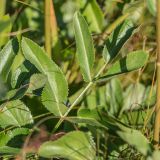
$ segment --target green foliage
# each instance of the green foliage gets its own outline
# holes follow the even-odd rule
[[[148,0],[146,1],[149,12],[154,16],[156,15],[156,0]]]
[[[26,59],[30,61],[31,63],[35,65],[38,70],[46,76],[47,80],[47,82],[44,90],[42,96],[42,102],[49,111],[56,115],[62,115],[65,109],[65,107],[63,104],[63,103],[66,99],[68,94],[68,89],[66,80],[62,72],[56,64],[48,58],[46,54],[43,49],[38,46],[37,44],[30,40],[26,38],[23,38],[22,41],[22,47],[23,53]],[[49,97],[47,96],[48,94],[46,93],[49,93]]]
[[[129,72],[136,70],[144,66],[147,61],[148,57],[148,54],[146,52],[142,51],[136,51],[129,53],[127,56],[114,63],[108,70],[107,73],[103,75],[104,76],[98,78],[98,80],[102,80],[107,79],[113,76]]]
[[[13,40],[10,40],[0,52],[0,76],[3,81],[6,81],[9,73],[10,71],[11,66],[16,55],[18,51],[18,43],[16,39],[11,39]]]
[[[29,86],[27,92],[31,92],[40,88],[44,87],[45,84],[47,80],[45,75],[41,74],[33,74],[30,79]]]
[[[117,135],[130,145],[134,147],[140,152],[144,155],[151,154],[151,150],[152,150],[148,140],[144,137],[141,132],[138,131],[131,128],[126,127],[126,126],[110,116],[106,114],[101,110],[95,110],[82,109],[84,110],[80,110],[79,115],[81,117],[86,118],[84,117],[89,117],[93,119],[94,119],[100,123],[105,126],[104,129],[107,128],[107,130],[111,130],[116,132]],[[101,118],[104,113],[105,117]],[[84,123],[81,121],[77,122],[80,123]],[[93,124],[89,123],[87,124],[91,125]]]
[[[134,159],[138,160],[142,159],[155,160],[159,158],[159,151],[154,150],[152,144],[154,109],[156,97],[155,84],[156,80],[154,76],[155,68],[154,64],[156,47],[155,42],[155,29],[154,18],[147,12],[147,8],[152,15],[156,16],[156,10],[154,1],[132,1],[128,0],[124,1],[108,1],[84,0],[80,2],[71,0],[63,1],[54,1],[52,11],[48,18],[52,24],[45,29],[49,31],[50,26],[55,31],[57,44],[52,45],[52,53],[57,56],[56,63],[48,57],[43,47],[45,43],[44,32],[44,2],[26,0],[25,2],[19,1],[14,1],[6,4],[4,3],[0,12],[0,45],[1,49],[0,54],[0,156],[4,158],[18,159],[20,155],[24,159],[43,159],[56,158],[60,159],[79,160]],[[18,38],[10,38],[15,35]],[[6,14],[5,10],[10,12]],[[49,36],[53,36],[51,32]]]
[[[12,21],[10,17],[8,16],[10,15],[6,15],[1,18],[0,19],[0,27],[1,25],[0,30],[0,37],[1,35],[0,43],[0,47],[4,45],[9,39],[9,34],[11,31],[12,25]]]
[[[92,69],[94,61],[94,50],[92,38],[89,32],[88,26],[85,20],[80,13],[77,12],[74,16],[74,22],[73,20],[74,25],[75,35],[77,47],[77,56],[81,69],[83,77],[86,82],[92,81]]]
[[[0,125],[3,129],[4,128],[8,126],[18,126],[16,127],[24,126],[24,125],[33,123],[32,115],[31,114],[28,108],[19,100],[16,100],[8,102],[2,104],[0,107],[1,108],[0,117],[1,120]]]
[[[28,128],[17,128],[11,131],[6,132],[6,133],[4,132],[3,131],[0,135],[0,147],[3,147],[7,145],[9,141],[10,141],[16,136],[22,135],[26,135],[30,133],[30,132]]]
[[[103,56],[106,62],[107,63],[114,58],[118,54],[120,50],[126,42],[132,35],[134,31],[137,28],[133,25],[132,21],[128,20],[127,20],[124,22],[115,29],[109,37],[106,42],[106,44],[103,51]]]
[[[81,7],[82,9],[83,16],[86,17],[87,21],[89,25],[90,30],[94,32],[100,33],[103,28],[104,23],[104,19],[103,14],[99,6],[96,1],[97,0],[88,0],[90,1],[85,0],[79,3],[82,3]]]
[[[66,158],[70,160],[84,160],[88,159],[89,160],[93,160],[95,157],[95,148],[93,140],[91,135],[88,134],[80,131],[72,131],[74,132],[70,132],[62,137],[55,141],[52,141],[46,142],[40,147],[39,151],[39,155],[43,157],[50,158]]]

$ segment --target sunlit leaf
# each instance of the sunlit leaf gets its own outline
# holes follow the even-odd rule
[[[56,115],[60,115],[62,116],[64,110],[62,109],[61,111],[61,104],[67,99],[68,91],[67,81],[66,81],[65,77],[59,67],[50,59],[49,58],[42,48],[40,48],[37,44],[30,40],[26,38],[23,38],[22,41],[22,47],[23,53],[26,59],[30,61],[31,63],[35,65],[38,70],[46,76],[47,80],[46,87],[45,86],[46,90],[44,92],[49,90],[49,97],[52,97],[48,99],[48,93],[43,93],[47,96],[42,95],[42,102],[49,111]]]
[[[76,12],[74,16],[73,24],[74,24],[75,35],[77,50],[77,57],[79,62],[83,77],[86,82],[92,81],[92,74],[91,74],[94,61],[94,48],[92,38],[89,31],[88,26],[85,20],[79,12]]]

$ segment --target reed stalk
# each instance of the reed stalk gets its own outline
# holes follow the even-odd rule
[[[159,145],[159,141],[160,125],[160,0],[155,1],[157,2],[157,16],[156,21],[157,37],[157,59],[156,63],[157,69],[156,76],[157,74],[157,97],[156,104],[155,115],[156,113],[155,117],[154,132],[154,145],[155,149],[158,149]]]

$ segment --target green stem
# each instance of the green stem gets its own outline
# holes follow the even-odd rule
[[[157,17],[156,22],[157,28],[156,26],[157,30],[157,63],[156,61],[157,69],[157,96],[156,106],[155,113],[156,114],[155,117],[154,132],[154,146],[157,150],[159,146],[159,138],[160,134],[159,136],[160,128],[160,0],[155,1],[157,2]]]
[[[93,82],[90,82],[83,91],[73,103],[65,114],[61,118],[56,125],[53,131],[54,132],[57,130],[62,123],[65,118],[70,112],[79,101],[81,98],[91,86],[92,86]],[[128,13],[124,15],[119,18],[112,24],[107,29],[102,36],[103,38],[101,39],[106,38],[106,35],[110,34],[116,27],[117,25],[121,23],[127,18],[129,14]],[[104,64],[97,74],[94,78],[94,79],[98,77],[104,70],[106,68],[107,64]]]
[[[50,17],[50,0],[45,0],[45,48],[47,53],[50,58],[51,56],[51,32]]]
[[[77,99],[76,97],[76,99],[67,111],[61,118],[56,125],[53,131],[54,132],[57,130],[63,121],[64,119],[70,112],[75,106],[79,101],[83,95],[87,92],[88,89],[92,86],[93,82],[92,82],[88,83],[88,84],[83,91],[78,97]]]

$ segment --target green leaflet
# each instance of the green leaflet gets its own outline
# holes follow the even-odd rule
[[[47,82],[45,88],[47,89],[44,89],[42,97],[42,102],[49,111],[58,116],[62,116],[64,109],[64,105],[62,109],[61,108],[61,107],[63,103],[67,98],[68,92],[68,86],[65,77],[59,67],[50,59],[47,56],[43,49],[40,47],[35,43],[27,38],[24,38],[23,36],[22,43],[22,50],[25,57],[28,60],[33,64],[35,65],[38,70],[46,76],[47,80]],[[49,89],[49,93],[47,92]],[[48,100],[48,96],[50,97]]]
[[[0,52],[0,76],[3,81],[6,81],[12,65],[13,61],[15,57],[18,52],[19,47],[18,42],[16,39],[11,39],[13,40],[10,40]]]
[[[93,141],[91,135],[88,134],[80,131],[74,131],[68,133],[57,140],[53,141],[49,141],[44,143],[40,146],[39,153],[40,156],[47,158],[65,158],[69,160],[94,160],[95,156],[95,146]]]
[[[120,50],[126,42],[133,34],[136,28],[130,20],[127,20],[121,24],[117,27],[116,28],[106,41],[106,45],[104,46],[103,53],[103,57],[106,63],[107,63],[114,58],[115,58],[117,54],[118,54]]]
[[[5,127],[13,125],[14,126],[24,126],[24,125],[33,123],[32,115],[31,114],[29,110],[25,105],[24,103],[19,100],[13,100],[15,101],[10,101],[2,104],[0,107],[1,109],[0,116],[1,122],[0,120],[0,125],[2,128],[6,128]]]
[[[84,0],[80,2],[78,0],[78,3],[82,3],[82,7],[81,5],[83,15],[85,16],[89,25],[89,29],[93,32],[101,33],[103,27],[104,19],[103,14],[99,6],[96,1],[97,0]]]
[[[53,96],[51,86],[50,88],[48,83],[47,83],[44,88],[41,96],[42,102],[48,110],[58,116],[65,113],[67,110],[66,106],[61,102],[60,104],[60,101],[57,105],[54,99],[53,101]],[[63,90],[62,91],[63,93]]]
[[[130,53],[125,57],[121,59],[120,60],[115,62],[108,70],[106,74],[105,74],[101,77],[98,78],[98,80],[104,80],[109,78],[113,76],[125,73],[136,70],[144,66],[148,58],[148,54],[145,52],[141,50],[137,51],[135,51]]]
[[[86,82],[88,82],[92,81],[91,71],[94,63],[94,50],[93,41],[89,31],[88,26],[85,20],[79,12],[76,12],[74,16],[73,24],[74,24],[75,35],[77,50],[77,56],[82,73],[83,77]]]

